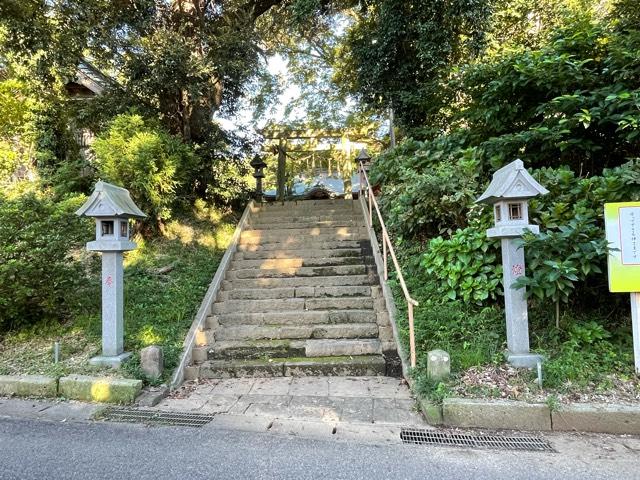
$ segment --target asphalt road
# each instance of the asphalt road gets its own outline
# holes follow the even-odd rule
[[[565,444],[561,453],[529,453],[399,445],[372,445],[280,435],[207,428],[148,427],[137,425],[106,423],[66,423],[20,419],[0,419],[0,479],[155,479],[368,479],[563,479],[640,479],[639,453],[628,453],[593,456],[581,448],[572,448]]]

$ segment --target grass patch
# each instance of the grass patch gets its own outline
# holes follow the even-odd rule
[[[186,333],[233,234],[237,220],[234,216],[224,215],[200,205],[197,209],[167,223],[163,236],[148,240],[135,238],[139,248],[125,255],[125,350],[134,352],[133,357],[120,371],[88,365],[88,360],[101,351],[100,284],[100,266],[98,254],[87,262],[92,283],[84,294],[86,298],[70,319],[62,323],[50,321],[41,322],[29,328],[7,333],[0,343],[0,374],[46,374],[50,375],[83,374],[113,375],[145,379],[139,367],[139,350],[149,345],[163,346],[165,361],[165,373],[162,380],[166,380],[177,365]],[[61,344],[61,362],[53,364],[53,345],[56,340]],[[172,266],[168,273],[160,273],[160,268]]]

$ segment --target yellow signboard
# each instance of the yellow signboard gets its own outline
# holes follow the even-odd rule
[[[640,292],[640,202],[626,202],[624,203],[611,203],[605,204],[605,221],[606,235],[609,246],[608,266],[609,288],[611,292]]]

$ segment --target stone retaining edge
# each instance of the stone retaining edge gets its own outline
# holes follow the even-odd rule
[[[553,431],[562,432],[580,432],[640,435],[640,406],[617,404],[602,404],[592,403],[561,405],[558,409],[550,409],[546,403],[530,403],[506,400],[494,400],[471,398],[445,398],[441,406],[416,394],[420,409],[429,424],[447,427],[472,428],[483,428],[495,430]]]
[[[231,263],[238,246],[241,234],[248,223],[250,215],[254,208],[254,202],[252,199],[247,205],[239,222],[229,245],[220,263],[204,297],[201,304],[183,343],[183,349],[178,366],[174,371],[169,386],[171,390],[178,388],[183,382],[185,378],[185,369],[192,361],[192,350],[195,344],[198,334],[203,328],[206,322],[206,318],[210,315],[212,306],[220,289],[227,271]]]
[[[108,377],[97,377],[81,375],[70,375],[60,378],[44,375],[0,375],[0,395],[5,396],[50,398],[60,396],[70,399],[98,402],[126,404],[133,402],[142,388],[142,380]]]

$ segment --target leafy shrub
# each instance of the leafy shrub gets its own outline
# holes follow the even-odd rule
[[[372,183],[383,183],[381,206],[388,227],[401,236],[412,237],[425,237],[437,235],[449,235],[457,229],[466,226],[468,210],[477,196],[480,178],[480,170],[476,149],[462,149],[455,138],[448,141],[427,143],[409,141],[407,147],[401,147],[379,157],[374,163],[371,178]]]
[[[29,325],[45,318],[60,319],[68,313],[77,296],[77,291],[84,283],[84,275],[79,263],[73,257],[76,249],[80,248],[93,231],[74,214],[83,201],[83,197],[74,197],[57,203],[51,200],[48,192],[28,191],[11,197],[0,193],[0,331]]]
[[[99,136],[94,143],[93,147],[96,154],[98,173],[105,180],[127,188],[138,205],[148,216],[152,227],[157,227],[171,216],[171,206],[176,198],[176,191],[194,164],[194,155],[189,147],[157,126],[136,114],[125,114],[115,117],[103,135]]]
[[[433,278],[439,280],[442,287],[442,291],[451,301],[459,298],[466,302],[481,304],[488,299],[495,299],[500,289],[500,284],[502,276],[502,269],[499,263],[499,243],[494,240],[488,239],[484,230],[476,227],[468,227],[453,234],[450,239],[445,240],[441,237],[434,238],[429,243],[428,249],[423,258],[422,265]]]

